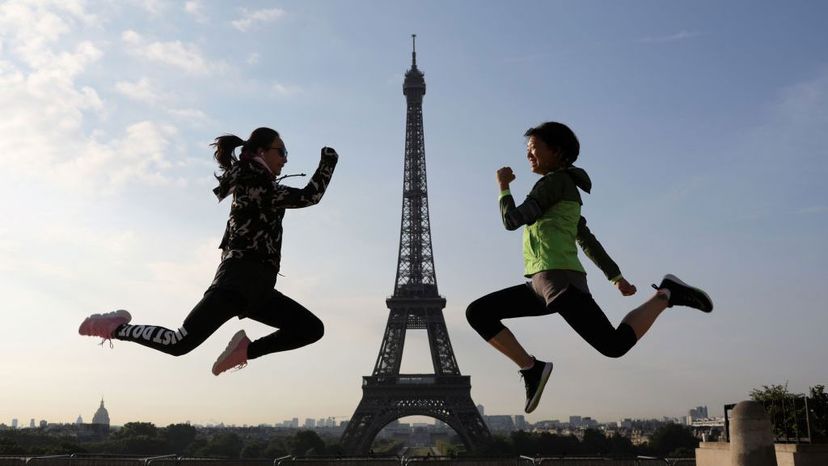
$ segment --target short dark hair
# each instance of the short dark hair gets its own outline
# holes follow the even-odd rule
[[[524,137],[535,137],[541,140],[548,146],[560,150],[563,157],[569,165],[577,160],[580,150],[580,144],[574,132],[567,125],[557,122],[546,122],[529,129],[524,133]]]

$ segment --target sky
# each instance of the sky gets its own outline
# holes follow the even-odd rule
[[[524,130],[547,120],[566,122],[581,139],[579,165],[590,174],[594,186],[582,209],[590,227],[639,292],[625,299],[583,255],[593,295],[614,324],[651,295],[649,287],[668,272],[708,290],[717,308],[709,315],[687,308],[669,308],[637,346],[621,359],[606,359],[578,337],[557,315],[506,322],[531,353],[556,365],[532,422],[578,415],[607,420],[686,415],[688,409],[705,404],[715,416],[762,385],[785,384],[795,393],[828,382],[827,341],[828,176],[828,5],[818,1],[569,1],[477,2],[281,1],[275,2],[7,0],[0,3],[0,168],[0,313],[0,423],[89,420],[103,397],[113,422],[269,424],[292,418],[350,417],[361,398],[361,377],[371,374],[388,316],[385,299],[393,293],[399,238],[405,126],[404,73],[411,65],[411,34],[417,33],[417,62],[428,84],[423,106],[432,238],[439,291],[448,300],[444,313],[460,370],[471,377],[473,400],[492,414],[522,414],[524,390],[516,366],[487,345],[465,321],[465,306],[482,295],[523,282],[520,232],[506,232],[499,219],[495,170],[508,164],[518,176],[511,190],[521,200],[536,179],[526,163]],[[177,328],[213,279],[229,206],[212,195],[217,169],[208,144],[224,133],[245,137],[259,125],[279,130],[291,154],[283,173],[313,173],[321,146],[334,146],[341,156],[329,189],[319,206],[287,212],[279,289],[317,314],[327,326],[324,338],[309,347],[255,359],[244,370],[213,377],[210,366],[238,329],[260,338],[272,330],[258,323],[233,318],[192,353],[176,358],[127,342],[114,341],[113,349],[76,332],[86,315],[127,308],[136,323]],[[429,373],[431,368],[425,331],[408,331],[402,372]],[[295,177],[284,183],[302,187],[308,178]]]

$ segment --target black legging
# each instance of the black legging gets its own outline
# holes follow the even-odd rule
[[[548,315],[557,312],[581,337],[602,354],[608,357],[616,358],[625,355],[635,344],[637,339],[633,330],[629,325],[622,323],[615,329],[590,294],[586,293],[571,285],[546,306],[543,301],[527,283],[507,288],[487,295],[471,303],[467,308],[466,315],[468,322],[487,342],[505,328],[500,319]]]
[[[201,344],[223,324],[233,317],[247,317],[267,325],[278,328],[276,332],[251,342],[248,348],[248,359],[253,359],[271,353],[295,349],[318,341],[324,335],[324,325],[316,316],[297,302],[275,290],[276,270],[257,262],[231,259],[223,261],[218,270],[213,284],[185,319],[180,329],[173,330],[153,325],[124,325],[118,328],[113,338],[133,342],[176,356],[186,354]]]

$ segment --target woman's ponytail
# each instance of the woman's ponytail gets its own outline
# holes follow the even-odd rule
[[[232,166],[235,159],[233,155],[234,148],[244,145],[245,141],[234,135],[229,134],[215,138],[215,142],[210,145],[215,147],[214,157],[223,171],[229,170]]]

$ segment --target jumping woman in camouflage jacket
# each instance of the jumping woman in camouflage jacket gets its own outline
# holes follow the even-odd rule
[[[274,289],[280,265],[282,236],[282,219],[286,209],[307,207],[320,202],[332,175],[339,156],[332,148],[323,148],[319,165],[308,184],[301,189],[281,185],[276,180],[287,160],[287,148],[278,133],[270,128],[257,128],[246,141],[234,135],[219,136],[213,144],[216,158],[223,172],[214,191],[220,201],[232,194],[230,214],[221,244],[222,260],[211,285],[177,331],[154,325],[130,325],[131,315],[125,310],[93,315],[84,320],[79,329],[81,335],[130,341],[176,356],[186,354],[201,344],[231,317],[248,318],[278,328],[276,332],[251,342],[243,330],[237,332],[213,366],[212,372],[216,375],[234,367],[244,367],[249,360],[271,353],[294,349],[315,342],[323,336],[324,328],[320,320],[301,305]],[[242,149],[238,160],[234,155],[234,149],[240,145]]]

